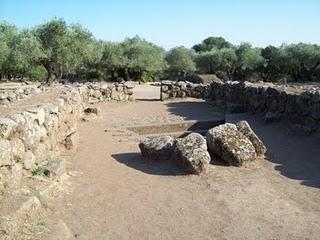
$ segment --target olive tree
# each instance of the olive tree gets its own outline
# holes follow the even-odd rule
[[[199,44],[194,45],[193,48],[196,52],[203,52],[210,51],[214,49],[231,48],[232,46],[232,44],[224,39],[223,37],[209,37],[205,39]]]
[[[167,53],[166,58],[167,61],[169,66],[168,70],[170,74],[174,77],[185,77],[186,75],[187,74],[192,73],[196,71],[196,65],[193,59],[194,58],[194,54],[193,50],[188,49],[182,46],[181,47],[177,47],[172,49]]]
[[[12,48],[13,44],[17,34],[17,28],[13,25],[4,21],[3,21],[1,22],[0,23],[0,71],[0,81],[4,75],[9,75],[7,76],[10,80],[11,76],[8,72],[7,73],[8,59],[9,58]]]
[[[147,73],[153,73],[155,74],[160,72],[166,67],[165,56],[165,52],[162,48],[141,38],[137,36],[133,38],[128,38],[124,40],[121,44],[123,51],[123,60],[125,67],[124,66],[126,80],[128,80],[128,76],[136,80],[152,80],[150,79],[145,79],[146,76],[148,76]],[[127,73],[131,73],[128,75]]]
[[[256,75],[258,69],[265,64],[265,60],[261,55],[261,50],[257,48],[252,48],[251,44],[247,43],[242,43],[241,45],[236,48],[235,52],[237,56],[237,61],[235,70],[234,74],[234,78],[238,80],[249,80],[253,81],[257,80],[255,75]]]
[[[293,80],[298,81],[312,81],[316,80],[316,72],[319,71],[320,65],[320,46],[315,44],[310,44],[301,43],[297,44],[293,44],[286,46],[282,46],[283,55],[284,71],[289,75],[290,75]]]

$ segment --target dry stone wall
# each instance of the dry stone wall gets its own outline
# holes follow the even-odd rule
[[[88,83],[66,86],[61,86],[61,96],[51,102],[33,107],[17,113],[8,114],[4,117],[0,118],[0,190],[7,189],[18,186],[23,176],[30,176],[35,170],[41,166],[59,158],[59,153],[63,148],[70,149],[75,145],[77,130],[77,125],[89,103],[107,100],[126,101],[133,100],[133,83],[117,84]]]
[[[208,84],[194,84],[194,83],[179,81],[181,82],[165,80],[167,81],[161,81],[161,101],[174,98],[192,97],[197,98],[209,98],[212,94],[212,90],[210,85]]]
[[[26,87],[24,88],[5,89],[0,89],[0,105],[7,105],[18,100],[21,100],[32,96],[40,93],[45,89],[34,87]]]
[[[163,81],[161,87],[161,99],[164,100],[179,97],[192,97],[210,99],[217,101],[238,104],[242,106],[244,110],[252,112],[264,112],[276,114],[290,120],[292,122],[303,125],[310,126],[315,129],[318,129],[320,124],[320,89],[316,87],[305,89],[307,90],[292,91],[285,87],[267,83],[255,83],[231,81],[227,82],[216,81],[209,84],[194,84],[186,82]]]

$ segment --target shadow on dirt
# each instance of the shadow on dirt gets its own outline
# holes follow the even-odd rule
[[[149,102],[158,102],[162,100],[154,98],[153,99],[147,98],[137,98],[134,100],[138,101]]]
[[[217,116],[217,112],[209,101],[191,101],[175,102],[171,102],[169,101],[164,104],[168,107],[168,111],[172,114],[182,117],[186,120],[204,120],[213,118]]]
[[[177,166],[173,163],[169,161],[159,162],[148,162],[142,159],[140,153],[125,153],[121,154],[113,154],[112,157],[119,162],[126,165],[127,166],[142,172],[153,175],[175,176],[182,175],[186,175],[186,173],[184,172]]]
[[[263,120],[263,116],[250,114],[234,114],[232,115],[228,115],[226,120],[229,122],[235,122],[241,120],[247,120],[252,128],[261,139],[263,140],[267,147],[267,159],[273,163],[277,164],[274,168],[282,174],[282,175],[295,180],[300,180],[302,185],[316,188],[320,188],[320,138],[311,136],[301,136],[294,132],[287,130],[289,129],[289,125],[285,123],[278,123],[266,124]]]

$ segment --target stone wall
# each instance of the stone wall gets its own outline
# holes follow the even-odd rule
[[[0,191],[18,186],[23,176],[31,176],[33,171],[53,160],[58,160],[61,149],[71,149],[75,146],[77,137],[77,126],[80,119],[81,119],[88,104],[100,101],[114,100],[119,101],[127,101],[133,99],[133,89],[134,85],[130,83],[120,84],[111,84],[90,83],[65,86],[61,86],[61,93],[59,97],[51,102],[33,107],[17,113],[12,113],[0,118]]]
[[[181,82],[165,80],[167,81],[161,81],[161,95],[160,97],[162,101],[165,100],[175,98],[191,97],[198,98],[208,98],[212,95],[211,90],[212,92],[211,86],[208,84],[196,84],[188,82],[184,82],[180,81]]]
[[[42,92],[43,90],[43,89],[35,87],[23,87],[25,88],[18,87],[20,88],[6,89],[0,89],[0,105],[7,105],[18,100],[21,100],[29,97]]]
[[[279,86],[269,83],[232,82],[226,82],[216,81],[210,84],[195,84],[184,82],[163,81],[161,87],[161,99],[164,100],[179,97],[192,97],[209,99],[226,103],[226,102],[238,104],[242,106],[244,110],[251,112],[267,112],[277,114],[282,117],[290,120],[291,122],[318,128],[320,124],[320,88],[316,87],[305,89],[293,89],[283,86]]]

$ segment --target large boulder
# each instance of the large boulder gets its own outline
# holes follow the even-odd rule
[[[166,160],[170,158],[173,152],[173,148],[174,140],[172,137],[168,136],[162,136],[158,137],[146,138],[139,143],[139,147],[141,151],[141,153],[144,159],[152,161],[161,161]]]
[[[267,150],[266,147],[259,137],[257,136],[251,128],[247,121],[241,121],[236,124],[238,131],[239,131],[247,137],[251,142],[255,148],[256,153],[260,156],[265,154]]]
[[[185,168],[186,171],[193,174],[199,174],[205,171],[207,167],[211,160],[210,155],[207,150],[207,144],[205,138],[201,135],[197,133],[192,133],[185,137],[177,139],[174,148],[173,160]]]
[[[238,131],[236,125],[228,123],[220,125],[209,130],[206,135],[208,146],[209,151],[218,156],[224,161],[231,165],[236,166],[242,166],[245,162],[254,161],[257,156],[255,149],[252,143],[245,135]]]

